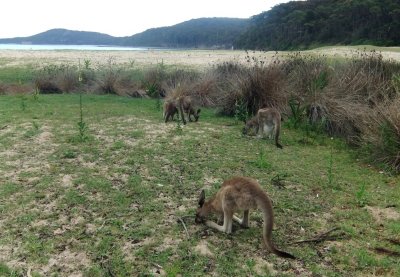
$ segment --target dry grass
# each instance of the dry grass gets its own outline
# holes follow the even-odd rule
[[[140,67],[146,67],[163,63],[166,65],[173,65],[193,68],[205,68],[225,62],[237,61],[244,64],[249,53],[239,50],[187,50],[157,51],[153,50],[143,51],[83,51],[75,50],[37,51],[0,50],[0,67],[17,67],[31,65],[41,66],[53,64],[70,64],[75,65],[82,64],[86,60],[90,60],[93,65],[106,65],[111,56],[117,64],[123,64],[136,65]],[[332,47],[306,51],[306,53],[325,55],[338,58],[343,57],[349,57],[353,55],[357,48],[352,47]],[[392,59],[400,61],[400,51],[390,48],[381,48],[382,54],[384,59]],[[250,54],[262,60],[271,61],[276,54],[275,52],[265,52],[255,51]],[[289,52],[278,52],[278,55],[284,55]],[[357,47],[363,50],[364,46]]]

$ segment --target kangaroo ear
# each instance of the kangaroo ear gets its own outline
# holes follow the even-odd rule
[[[198,205],[199,203],[199,207],[202,207],[204,205],[205,201],[205,192],[206,191],[202,190],[200,195]]]

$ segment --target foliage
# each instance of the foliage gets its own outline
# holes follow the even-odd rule
[[[134,35],[126,39],[125,45],[161,47],[186,48],[231,48],[234,41],[239,35],[245,31],[248,23],[248,19],[228,18],[202,18],[198,19],[194,19],[174,25],[175,26],[149,29],[142,33]]]
[[[306,1],[293,1],[275,6],[270,10],[252,17],[250,27],[238,40],[235,44],[236,48],[253,49],[278,50],[303,49],[323,45],[373,44],[378,45],[394,46],[400,44],[400,3],[396,0],[371,0],[367,1],[361,0],[310,0]]]

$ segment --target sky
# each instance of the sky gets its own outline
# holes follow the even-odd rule
[[[100,32],[114,36],[130,36],[144,31],[151,28],[170,26],[192,19],[206,17],[217,17],[248,18],[270,9],[277,4],[289,2],[289,0],[172,0],[144,0],[140,1],[128,0],[1,0],[0,38],[7,38],[31,36],[55,28],[63,28],[72,30]]]

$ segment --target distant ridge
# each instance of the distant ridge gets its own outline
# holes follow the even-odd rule
[[[230,18],[201,18],[189,20],[172,26],[150,29],[140,33],[125,37],[115,37],[105,34],[93,32],[74,31],[63,29],[54,29],[29,37],[5,39],[0,39],[0,43],[39,44],[93,45],[114,46],[148,47],[188,48],[211,49],[228,49],[233,47],[237,49],[270,50],[302,50],[327,45],[356,45],[365,44],[383,46],[400,46],[400,0],[308,0],[306,1],[291,1],[277,5],[268,11],[263,12],[248,19]]]
[[[169,27],[153,28],[127,38],[124,43],[127,46],[145,46],[187,48],[231,48],[239,36],[245,32],[249,24],[249,19],[229,18],[200,18],[183,22]]]
[[[5,39],[0,39],[0,43],[6,43],[29,44],[53,44],[76,45],[122,45],[122,38],[118,38],[105,34],[94,32],[79,31],[75,31],[64,29],[53,29],[28,37],[20,37]]]
[[[163,47],[186,48],[231,48],[235,40],[240,34],[244,32],[248,24],[248,19],[226,18],[201,18],[199,19],[194,19],[168,27],[155,28],[147,30],[141,33],[126,37],[114,37],[110,35],[95,32],[77,31],[62,29],[52,29],[32,36],[0,39],[1,44],[9,43],[22,44],[37,44],[41,45],[45,44],[54,45],[96,45],[146,47]]]

